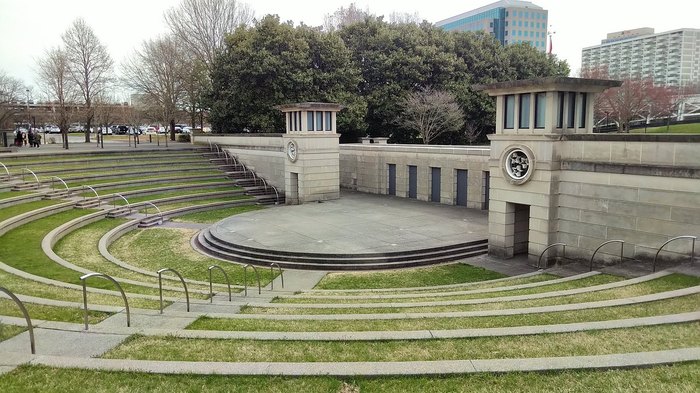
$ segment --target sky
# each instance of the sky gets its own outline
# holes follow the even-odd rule
[[[32,87],[32,99],[42,100],[40,87],[35,83],[36,73],[35,63],[47,49],[61,44],[61,35],[77,17],[84,18],[111,53],[117,72],[120,63],[146,40],[167,33],[168,28],[163,19],[164,10],[177,6],[180,0],[0,0],[0,70]],[[608,33],[642,27],[651,27],[660,32],[683,28],[700,28],[697,3],[692,0],[669,0],[651,3],[628,0],[593,0],[581,1],[559,0],[532,0],[533,3],[549,11],[549,23],[553,34],[553,53],[568,62],[574,77],[580,68],[581,50],[585,47],[597,45]],[[454,1],[450,0],[356,0],[355,5],[378,15],[388,15],[392,12],[417,13],[421,18],[433,23],[494,2],[487,0]],[[349,0],[247,0],[257,17],[276,13],[282,19],[313,26],[321,25],[325,15],[353,2]]]

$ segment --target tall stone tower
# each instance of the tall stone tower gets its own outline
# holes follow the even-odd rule
[[[593,108],[595,95],[611,87],[620,86],[620,81],[571,78],[567,77],[551,77],[538,79],[496,83],[477,87],[496,98],[496,133],[489,136],[491,147],[489,165],[490,175],[489,228],[489,254],[508,259],[517,254],[528,254],[530,260],[535,260],[548,245],[556,241],[560,164],[560,157],[565,146],[561,140],[563,135],[593,133]]]
[[[337,112],[343,109],[342,105],[331,103],[306,102],[293,104],[283,105],[275,107],[285,114],[286,132],[283,138],[286,157],[285,164],[285,197],[288,204],[300,204],[308,202],[335,199],[339,198],[340,177],[339,173],[339,137],[336,126]]]

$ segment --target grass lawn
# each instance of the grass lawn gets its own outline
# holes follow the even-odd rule
[[[0,342],[1,342],[23,332],[28,329],[19,326],[7,325],[0,323]]]
[[[632,305],[571,311],[517,315],[456,318],[433,318],[378,320],[338,320],[334,321],[314,320],[281,320],[235,319],[201,317],[187,328],[191,330],[256,331],[308,332],[313,331],[364,331],[417,330],[439,330],[504,327],[536,325],[545,325],[644,317],[698,311],[700,302],[700,294],[696,294],[672,299]]]
[[[52,306],[34,304],[25,302],[24,304],[29,314],[32,319],[78,323],[83,323],[84,309],[75,308]],[[7,316],[24,317],[20,310],[14,302],[8,299],[0,299],[0,315]],[[109,313],[88,310],[89,324],[97,323],[112,315]]]
[[[239,190],[241,188],[230,186],[217,186],[212,188],[190,189],[168,191],[146,195],[139,195],[128,198],[130,203],[137,203],[157,199],[173,197],[195,195],[214,192]],[[119,199],[115,201],[116,205],[124,205],[126,204],[123,200]]]
[[[185,277],[196,280],[208,281],[208,267],[212,265],[218,265],[226,270],[232,285],[243,285],[243,268],[239,265],[223,262],[203,255],[193,250],[190,244],[190,239],[196,234],[196,230],[177,228],[159,228],[139,229],[131,231],[120,238],[110,246],[110,252],[116,257],[125,262],[138,267],[155,271],[166,266],[175,269]],[[277,272],[272,276],[269,269],[259,268],[260,279],[263,286],[268,284],[272,277],[276,277]],[[222,273],[215,271],[212,276],[213,282],[226,283]],[[253,272],[249,270],[248,279],[249,285],[255,285],[255,278]]]
[[[507,277],[502,274],[466,264],[457,263],[432,267],[374,272],[329,273],[318,283],[315,289],[362,289],[385,288],[401,288],[453,284],[489,280]]]
[[[347,362],[370,361],[417,361],[546,357],[610,354],[643,351],[651,351],[700,346],[700,322],[635,328],[524,336],[484,337],[464,339],[407,340],[385,341],[275,341],[208,339],[189,339],[170,337],[148,337],[135,335],[102,357],[111,359],[126,359],[180,361],[275,362]]]
[[[60,265],[50,259],[42,251],[40,245],[41,241],[50,231],[64,223],[76,218],[92,213],[94,210],[74,209],[54,214],[21,226],[9,231],[0,238],[0,244],[4,244],[0,249],[0,260],[13,267],[35,275],[77,285],[81,285],[79,278],[82,274],[78,272]],[[158,296],[158,289],[128,284],[121,284],[125,291],[154,295]],[[105,289],[115,290],[114,285],[106,280],[96,279],[87,282],[88,286]],[[205,295],[194,295],[201,297]]]
[[[243,306],[241,313],[254,314],[330,314],[375,313],[409,313],[466,311],[532,307],[562,304],[568,304],[625,298],[644,295],[700,285],[700,278],[679,274],[674,274],[641,283],[599,291],[538,299],[513,301],[507,301],[479,304],[432,306],[410,307],[403,308],[391,307],[384,307],[379,303],[376,308],[273,308]]]
[[[185,184],[189,182],[203,183],[214,182],[221,182],[226,178],[218,171],[211,171],[209,172],[197,173],[196,175],[190,174],[181,174],[183,175],[171,174],[166,177],[160,175],[140,176],[130,177],[126,176],[117,178],[98,179],[96,178],[88,180],[80,180],[72,182],[70,178],[63,179],[67,182],[69,187],[75,187],[87,184],[92,186],[96,185],[114,183],[122,183],[121,186],[128,186],[131,181],[137,181],[163,179],[174,182],[179,181],[181,182],[177,184]],[[221,175],[221,178],[180,180],[181,179],[199,175],[207,176],[210,175]],[[169,184],[164,182],[162,183],[151,183],[150,185],[155,187],[161,184]]]
[[[124,278],[157,285],[158,281],[156,277],[146,275],[124,268],[112,263],[101,255],[98,249],[98,242],[103,235],[110,230],[128,221],[124,219],[102,219],[71,232],[57,243],[54,247],[54,251],[64,259],[84,268],[109,275],[115,277]],[[188,289],[195,289],[208,290],[208,285],[199,285],[189,284]],[[164,290],[164,295],[178,297],[185,294]],[[167,285],[181,287],[179,281],[166,281]],[[193,298],[204,298],[204,295],[192,294]],[[159,269],[152,269],[154,274]]]
[[[263,209],[266,207],[259,205],[247,205],[243,206],[238,206],[212,210],[199,212],[195,212],[181,215],[172,219],[173,222],[188,222],[209,224],[214,223],[234,215],[257,210]]]
[[[231,202],[245,200],[250,200],[250,203],[255,203],[252,197],[245,195],[240,195],[238,196],[234,196],[214,198],[181,201],[177,202],[161,203],[157,204],[161,212],[165,213],[174,210],[185,207],[205,205],[206,204],[220,202]],[[141,213],[155,214],[157,212],[149,205],[138,211]]]
[[[144,191],[156,188],[176,186],[186,186],[221,182],[221,179],[206,179],[202,180],[181,182],[178,181],[170,183],[156,183],[133,185],[125,185],[106,188],[100,190],[97,192],[101,194],[122,193],[133,191]],[[94,197],[94,193],[91,191],[90,191],[79,194],[79,196],[90,197]],[[118,204],[121,199],[118,198],[114,201]],[[175,192],[183,192],[187,190],[178,190]],[[149,194],[147,199],[153,199]],[[110,200],[109,204],[112,204],[112,200]],[[132,196],[133,198],[137,198],[137,196]],[[92,185],[92,183],[88,183],[88,185]],[[217,185],[213,187],[220,187]],[[233,189],[232,187],[227,189]],[[198,191],[200,188],[196,188]]]
[[[688,124],[678,124],[670,125],[667,131],[667,126],[654,127],[650,127],[646,129],[646,133],[667,133],[671,134],[675,133],[688,134],[700,134],[700,123],[690,123]],[[632,130],[631,129],[631,133],[645,133],[645,128],[636,128]]]
[[[51,299],[82,303],[82,291],[78,289],[71,289],[45,284],[13,275],[0,270],[0,282],[5,287],[16,294],[22,294]],[[117,306],[123,306],[123,301],[120,295],[112,295],[93,293],[89,293],[88,298],[89,304],[97,304]],[[158,309],[159,305],[158,301],[135,298],[130,298],[129,303],[131,307],[151,309]]]
[[[697,376],[700,372],[700,361],[641,369],[623,369],[600,371],[587,370],[539,373],[513,373],[501,374],[485,373],[449,376],[353,378],[316,377],[238,376],[226,376],[174,375],[65,369],[24,365],[7,374],[0,375],[0,385],[5,393],[22,393],[32,391],[94,392],[137,392],[170,393],[193,392],[271,393],[290,392],[317,393],[391,393],[424,392],[436,393],[459,392],[490,393],[496,392],[539,393],[588,393],[592,392],[683,393],[697,391]],[[85,381],[100,381],[100,383],[85,383]]]
[[[301,297],[281,298],[275,299],[274,303],[285,303],[306,304],[323,303],[346,304],[369,303],[383,303],[398,302],[402,303],[419,302],[432,302],[500,297],[505,296],[513,296],[572,289],[615,282],[623,280],[621,277],[603,274],[593,276],[584,278],[555,284],[538,286],[536,287],[511,290],[507,290],[485,293],[464,294],[458,295],[430,297],[416,297],[396,299],[355,299],[351,298],[345,299],[317,299],[310,297]]]
[[[5,199],[17,197],[29,194],[31,194],[31,192],[27,191],[9,191],[7,192],[0,192],[0,200]]]
[[[45,207],[54,205],[63,202],[59,200],[40,200],[36,201],[26,202],[19,204],[10,206],[0,209],[0,222],[24,213],[35,210]]]
[[[339,295],[349,297],[372,295],[417,294],[423,294],[433,292],[452,292],[481,289],[502,287],[542,282],[562,278],[551,274],[543,273],[535,275],[502,281],[497,281],[491,280],[476,282],[451,284],[455,286],[440,286],[418,287],[411,289],[403,290],[399,289],[383,291],[367,290],[359,290],[350,292],[346,292],[341,290],[328,290],[303,292],[298,296],[314,298],[313,297],[330,295],[335,296]]]

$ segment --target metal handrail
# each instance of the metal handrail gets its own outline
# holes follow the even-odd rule
[[[159,224],[162,224],[163,222],[163,215],[159,208],[154,204],[151,202],[145,202],[146,205],[150,205],[154,207],[157,211],[160,217],[160,221]],[[148,218],[148,210],[146,207],[145,212],[146,218]]]
[[[26,308],[17,296],[7,289],[3,287],[0,287],[0,292],[4,292],[6,294],[17,304],[21,311],[26,321],[30,339],[31,354],[36,354],[35,343],[35,339],[31,319]]]
[[[224,275],[227,284],[229,297],[229,302],[233,301],[232,300],[231,284],[228,276],[224,269],[217,265],[213,265],[208,268],[209,277],[210,295],[210,303],[213,303],[213,298],[214,294],[213,293],[212,270],[216,268],[217,269],[221,271]]]
[[[623,256],[624,246],[624,240],[611,240],[604,242],[597,247],[590,259],[589,270],[589,271],[593,271],[593,266],[594,258],[597,252],[604,246],[611,243],[618,242],[619,242],[621,247],[620,252],[620,262],[622,262],[624,258]]]
[[[252,267],[257,279],[259,291],[259,294],[261,294],[261,285],[259,275],[257,269],[254,265],[247,264],[245,265],[244,266],[244,296],[247,297],[247,269],[248,267]]]
[[[276,196],[276,203],[275,203],[276,205],[279,204],[279,195],[278,191],[274,185],[271,185],[271,186],[275,192]]]
[[[22,168],[23,171],[25,171],[25,170],[31,173],[34,177],[38,185],[40,182],[37,176],[33,171],[28,168]],[[22,181],[24,181],[24,172],[22,172]]]
[[[208,141],[210,151],[213,151],[212,144],[211,140],[209,139],[207,139],[207,143]]]
[[[54,187],[54,179],[58,179],[64,186],[66,189],[66,191],[70,192],[70,190],[66,183],[60,177],[56,176],[51,176],[51,188],[53,191]]]
[[[126,310],[127,320],[127,327],[130,327],[130,311],[127,298],[120,284],[113,278],[105,274],[99,273],[89,273],[80,277],[82,285],[83,292],[84,314],[84,322],[85,330],[88,330],[88,311],[87,300],[86,279],[93,277],[98,277],[106,279],[114,283],[120,292],[124,301]]]
[[[264,178],[260,177],[261,181],[262,181],[265,188],[265,192],[267,192],[268,186],[267,182]]]
[[[562,243],[555,243],[548,246],[543,250],[538,259],[537,266],[537,268],[541,268],[540,267],[541,260],[543,256],[549,249],[554,247],[557,246],[563,246],[563,257],[565,257],[566,244]]]
[[[284,282],[283,273],[281,267],[276,263],[271,263],[270,265],[271,277],[273,277],[271,280],[271,291],[274,290],[274,276],[273,278],[274,272],[273,267],[276,266],[277,266],[278,269],[280,274],[282,288],[284,288]]]
[[[8,169],[4,164],[0,162],[0,165],[4,168],[6,172],[8,177],[11,177],[11,175]]]
[[[160,313],[163,314],[163,310],[162,279],[162,273],[168,271],[173,273],[178,276],[183,286],[185,291],[187,308],[187,312],[190,312],[190,302],[189,295],[185,281],[181,274],[173,269],[169,268],[164,268],[157,271],[159,283],[159,287],[160,309]]]
[[[113,208],[116,208],[116,197],[120,197],[123,201],[124,200],[129,211],[130,213],[131,211],[131,206],[129,202],[126,197],[125,198],[122,194],[116,193],[115,192],[112,196],[113,202]]]
[[[691,265],[694,261],[695,244],[697,237],[695,236],[685,235],[681,236],[675,237],[667,241],[658,249],[654,258],[652,267],[652,271],[655,272],[657,258],[661,250],[668,244],[676,240],[683,239],[692,239],[691,254],[690,259]]]
[[[93,187],[89,186],[84,186],[82,187],[87,188],[93,191],[93,192],[96,196],[98,203],[98,207],[101,203],[99,195],[95,189]],[[84,200],[87,198],[85,195]]]
[[[223,151],[218,144],[216,144],[217,154],[218,158],[219,156],[220,158]]]

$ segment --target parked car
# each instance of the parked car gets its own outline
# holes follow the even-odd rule
[[[79,123],[72,123],[69,127],[69,132],[80,132],[84,131],[84,127]]]
[[[50,125],[45,128],[47,133],[61,133],[61,131],[59,127],[55,125]]]
[[[128,134],[129,132],[129,127],[124,125],[118,125],[114,127],[116,127],[115,134],[119,134],[121,135]]]

